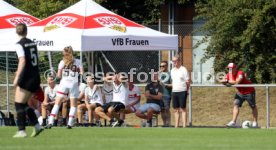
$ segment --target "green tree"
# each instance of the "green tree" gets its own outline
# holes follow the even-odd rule
[[[160,16],[160,7],[169,3],[169,1],[177,2],[179,4],[183,4],[192,2],[194,0],[137,0],[115,0],[117,1],[111,0],[94,0],[98,3],[110,10],[133,21],[138,22],[144,24],[150,24],[157,23]],[[80,0],[46,0],[48,1],[42,0],[4,0],[22,10],[38,18],[43,19],[52,15],[62,10],[79,1]]]
[[[208,42],[208,46],[205,51],[205,56],[202,62],[212,57],[215,58],[214,68],[216,72],[225,70],[225,66],[230,62],[236,62],[240,68],[247,72],[253,82],[262,83],[269,83],[276,82],[276,75],[275,71],[276,67],[276,30],[275,26],[276,22],[275,16],[276,12],[276,4],[275,0],[210,0],[205,2],[200,1],[196,5],[196,10],[198,14],[197,19],[203,19],[207,20],[201,30],[207,33],[205,39],[201,41],[201,43]]]
[[[192,3],[197,0],[115,0],[117,1],[111,0],[97,0],[101,5],[110,10],[133,21],[146,25],[151,24],[157,24],[161,14],[161,6],[166,5],[171,1],[176,3],[179,4],[183,4]]]
[[[79,1],[77,0],[46,0],[48,1],[42,0],[8,0],[6,1],[18,8],[38,18],[43,19],[52,15],[64,9],[77,2]]]

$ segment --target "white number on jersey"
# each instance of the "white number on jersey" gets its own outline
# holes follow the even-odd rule
[[[35,52],[35,48],[30,48],[31,56],[32,64],[33,66],[37,66],[38,60],[37,56]]]

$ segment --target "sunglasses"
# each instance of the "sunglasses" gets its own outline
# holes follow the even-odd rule
[[[160,65],[160,67],[167,67],[164,65]]]

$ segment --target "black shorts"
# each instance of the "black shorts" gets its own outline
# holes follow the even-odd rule
[[[240,107],[241,107],[244,101],[246,100],[251,108],[255,108],[256,106],[255,96],[255,92],[253,92],[249,94],[244,94],[236,93],[234,103],[234,105],[236,105]]]
[[[28,91],[32,93],[35,93],[40,87],[40,77],[32,77],[31,75],[28,77],[20,77],[18,81],[18,85],[19,87]]]
[[[125,105],[123,103],[119,102],[109,102],[111,103],[107,103],[102,106],[103,109],[105,113],[107,113],[109,108],[112,107],[113,107],[115,112],[119,112],[120,110],[125,109]]]
[[[103,106],[99,103],[95,103],[96,107],[98,107]]]
[[[174,109],[179,108],[186,108],[187,92],[188,91],[184,91],[180,92],[172,92],[173,107]]]

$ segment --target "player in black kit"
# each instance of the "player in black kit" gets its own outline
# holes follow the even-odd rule
[[[13,84],[16,90],[15,93],[15,107],[17,114],[17,124],[19,131],[12,137],[17,138],[23,138],[28,136],[25,131],[26,113],[30,121],[30,122],[34,124],[34,128],[31,137],[37,136],[44,129],[39,124],[36,116],[33,109],[29,107],[27,103],[31,98],[33,94],[39,89],[40,83],[40,78],[38,66],[38,53],[36,44],[32,41],[30,39],[26,38],[27,34],[27,26],[24,24],[18,24],[16,27],[16,32],[20,39],[17,43],[15,48],[18,58],[18,65]]]

